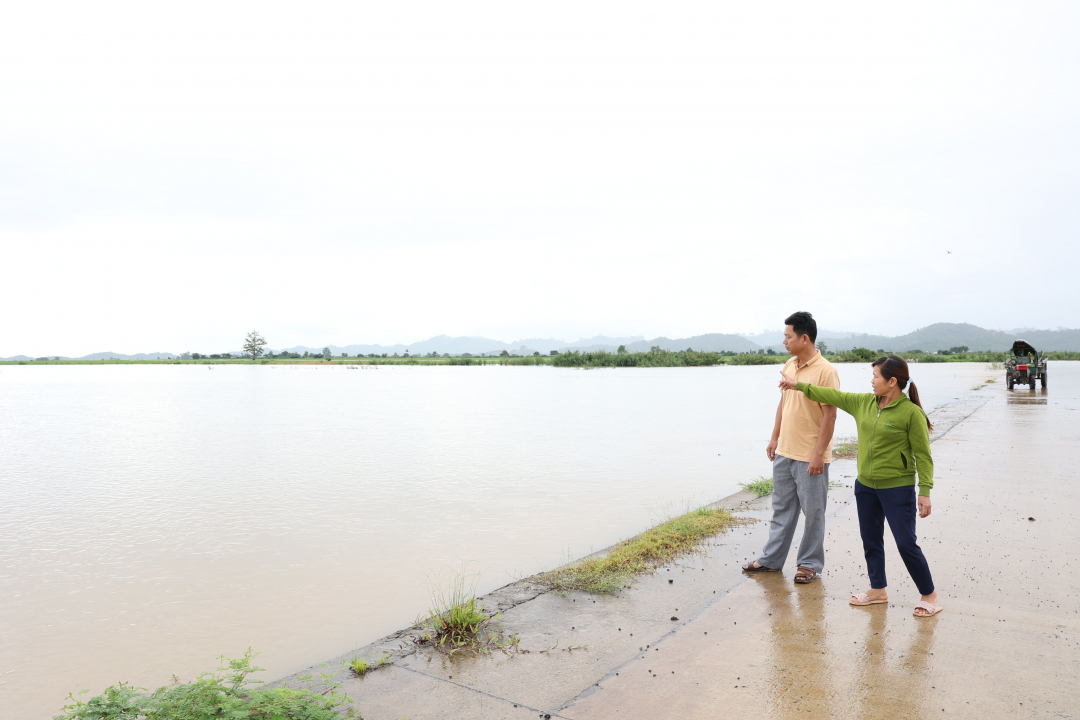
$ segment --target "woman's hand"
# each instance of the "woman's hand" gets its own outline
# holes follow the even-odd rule
[[[920,518],[927,518],[931,513],[931,502],[929,496],[918,496],[918,510]]]
[[[782,390],[796,390],[797,381],[786,375],[781,369],[780,373],[782,377],[778,387]]]

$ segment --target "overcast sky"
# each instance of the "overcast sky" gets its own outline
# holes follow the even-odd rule
[[[443,333],[498,338],[697,334],[775,329],[793,309],[811,310],[826,329],[898,334],[938,321],[966,321],[993,328],[1080,326],[1077,275],[1080,264],[1080,5],[1074,3],[501,2],[487,3],[8,2],[0,12],[0,355],[236,349],[247,330],[261,330],[272,346],[407,342]]]

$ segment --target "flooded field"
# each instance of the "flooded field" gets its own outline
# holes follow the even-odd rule
[[[219,654],[238,655],[251,645],[274,677],[332,656],[406,625],[425,609],[431,581],[464,562],[476,572],[481,592],[611,544],[666,514],[732,494],[739,483],[771,471],[764,452],[778,399],[776,366],[592,370],[539,367],[384,367],[351,371],[343,367],[110,365],[0,368],[0,489],[4,498],[0,534],[0,718],[49,718],[69,692],[127,680],[149,688],[214,667]],[[912,365],[924,402],[940,406],[994,376],[999,382],[975,392],[1006,393],[1001,373],[981,364]],[[844,390],[868,391],[869,366],[838,365]],[[837,434],[854,434],[852,419],[841,412]],[[1075,372],[1077,364],[1056,363],[1061,372]]]

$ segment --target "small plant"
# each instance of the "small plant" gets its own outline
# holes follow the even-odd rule
[[[738,484],[745,490],[756,493],[758,497],[763,497],[772,494],[774,487],[773,480],[762,476],[751,481]]]
[[[482,608],[478,608],[474,589],[466,587],[467,575],[462,571],[454,576],[448,589],[437,589],[432,592],[432,606],[427,617],[418,620],[414,627],[420,633],[412,639],[417,645],[426,645],[446,654],[468,653],[487,654],[494,650],[516,650],[517,636],[506,638],[498,624],[499,615],[488,616]]]
[[[369,663],[358,657],[354,657],[349,664],[349,669],[358,676],[364,676],[369,670]]]
[[[847,459],[856,458],[858,454],[858,442],[857,437],[851,436],[837,437],[834,443],[832,454],[834,459]]]

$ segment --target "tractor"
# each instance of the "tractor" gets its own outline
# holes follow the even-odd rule
[[[1030,344],[1023,340],[1018,339],[1012,345],[1005,363],[1007,385],[1009,389],[1013,389],[1016,384],[1028,384],[1032,390],[1036,388],[1036,381],[1041,382],[1042,389],[1047,387],[1047,363]]]

